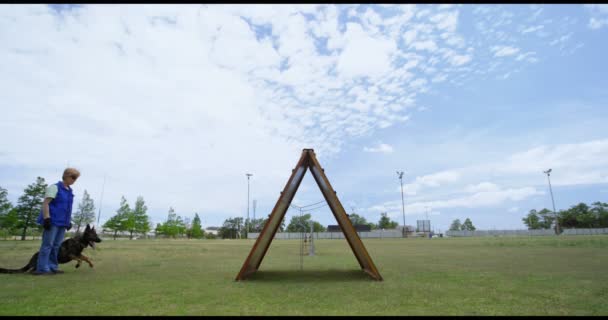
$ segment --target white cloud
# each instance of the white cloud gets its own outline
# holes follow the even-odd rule
[[[416,200],[406,205],[406,214],[421,213],[424,207],[443,208],[457,208],[461,207],[472,208],[500,206],[508,202],[518,202],[537,195],[544,195],[547,181],[543,174],[544,169],[552,168],[551,182],[554,187],[590,184],[608,183],[608,173],[605,169],[608,165],[608,139],[572,144],[562,144],[551,146],[541,146],[513,154],[500,161],[480,164],[440,171],[436,173],[416,177],[412,183],[404,184],[404,193],[409,196],[414,196]],[[387,202],[368,208],[372,211],[381,206],[387,210],[400,210],[399,203]],[[490,177],[495,181],[508,181],[510,187],[502,187],[493,182],[479,181],[479,177]],[[400,187],[396,187],[395,192],[400,192]]]
[[[254,182],[259,204],[273,202],[302,147],[313,147],[320,158],[334,156],[352,139],[409,120],[411,113],[425,110],[417,104],[420,97],[437,83],[465,76],[474,53],[494,42],[474,43],[458,31],[459,12],[454,8],[403,6],[385,7],[395,15],[387,19],[373,6],[361,14],[349,6],[323,5],[87,5],[59,13],[44,5],[10,5],[0,11],[0,65],[0,86],[5,89],[2,98],[4,121],[0,122],[0,131],[4,133],[0,157],[0,172],[16,166],[52,179],[67,162],[81,168],[83,175],[76,188],[99,195],[104,173],[108,176],[103,210],[109,213],[122,194],[131,201],[143,194],[156,220],[164,218],[169,205],[184,215],[198,211],[217,215],[217,219],[243,212],[244,202],[233,201],[236,195],[225,191],[239,189],[245,170],[265,179]],[[413,190],[453,183],[462,177],[444,173],[422,177],[409,187]],[[22,190],[26,181],[8,177],[5,183],[13,190]],[[181,180],[169,192],[159,187],[177,177]],[[361,24],[341,21],[346,12],[351,12]],[[367,149],[387,153],[391,146],[381,144]],[[67,142],[55,146],[45,142],[63,139]],[[582,175],[579,181],[599,178]],[[253,154],[274,154],[271,159]],[[521,61],[537,57],[524,54]],[[201,194],[215,201],[201,201]]]
[[[419,177],[417,177],[413,183],[405,184],[404,187],[404,192],[410,195],[415,195],[421,188],[426,187],[437,187],[441,186],[446,183],[451,183],[455,182],[459,180],[461,176],[459,172],[453,171],[442,171],[437,173],[436,173]]]
[[[500,205],[508,201],[520,201],[535,195],[543,195],[545,192],[539,191],[532,187],[524,187],[522,188],[513,188],[479,192],[469,196],[454,198],[442,201],[433,201],[432,204],[434,208],[451,208],[462,207],[469,208],[490,207]]]
[[[494,56],[497,57],[509,56],[517,54],[520,50],[521,49],[509,46],[494,46],[490,49],[494,52]]]
[[[429,20],[432,22],[436,23],[437,28],[441,30],[445,30],[449,32],[455,32],[458,22],[458,15],[459,15],[458,11],[453,11],[451,12],[441,12],[432,16]]]
[[[471,61],[472,57],[469,55],[454,55],[450,57],[450,61],[452,65],[456,66],[460,66],[465,64]]]
[[[417,33],[417,30],[412,29],[407,31],[402,35],[402,36],[406,44],[409,45],[413,42],[416,37]]]
[[[373,37],[365,33],[359,24],[353,23],[348,23],[345,35],[346,43],[337,65],[337,70],[345,77],[369,76],[376,77],[382,75],[390,70],[390,65],[391,57],[396,46],[393,40]],[[366,61],[366,63],[361,63],[361,61]]]
[[[544,25],[539,25],[535,26],[532,26],[527,28],[523,30],[522,31],[523,34],[534,32],[540,30],[544,28]]]
[[[480,191],[470,195],[464,195],[456,197],[448,197],[447,199],[424,201],[416,201],[405,204],[405,215],[412,215],[424,213],[430,208],[437,209],[472,208],[484,208],[500,206],[510,202],[515,202],[524,200],[537,195],[544,195],[545,191],[540,191],[533,187],[510,188],[504,189],[496,186],[493,190]],[[387,202],[366,208],[364,211],[369,212],[393,212],[393,218],[399,218],[397,213],[402,211],[401,203],[397,201],[387,201]]]
[[[410,46],[417,50],[425,50],[431,52],[432,52],[436,51],[438,47],[437,47],[436,43],[432,40],[426,40],[424,41],[418,41],[411,44]]]
[[[445,81],[447,79],[447,75],[445,74],[440,74],[436,76],[435,75],[431,81],[435,83],[439,83]]]
[[[552,146],[540,146],[523,152],[517,153],[509,157],[503,162],[493,165],[494,169],[503,174],[537,174],[548,168],[552,168],[555,172],[552,176],[552,183],[556,185],[571,185],[593,183],[603,183],[608,181],[608,173],[603,170],[604,167],[608,167],[608,140],[595,140],[577,144],[563,144]]]
[[[488,182],[482,182],[476,185],[470,185],[465,188],[465,191],[471,193],[486,192],[490,192],[499,190],[499,187],[495,184]]]
[[[391,146],[387,144],[381,143],[374,147],[364,147],[364,149],[362,149],[366,152],[379,153],[392,153],[394,150],[392,146]]]
[[[565,35],[561,36],[560,37],[555,39],[549,43],[552,46],[559,44],[561,44],[563,48],[563,45],[564,43],[569,40],[573,33],[572,32]]]
[[[507,211],[511,213],[515,213],[519,211],[520,209],[519,207],[515,206],[516,207],[512,207],[507,210]]]
[[[519,61],[525,60],[531,63],[534,63],[538,61],[538,58],[536,58],[536,52],[528,52],[524,53],[521,53],[517,55],[516,60]]]
[[[588,27],[594,30],[600,29],[608,24],[608,4],[586,4],[585,6],[590,13],[591,17],[588,23]]]

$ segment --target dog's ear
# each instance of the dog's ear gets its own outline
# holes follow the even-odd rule
[[[88,230],[90,230],[90,225],[88,224],[87,223],[85,231]]]

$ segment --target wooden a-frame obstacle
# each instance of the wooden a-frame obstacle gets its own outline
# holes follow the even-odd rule
[[[313,149],[303,149],[302,154],[286,185],[261,232],[258,237],[235,280],[243,280],[258,270],[261,263],[296,192],[308,168],[309,168],[332,212],[335,217],[363,271],[370,275],[375,280],[382,281],[382,278],[363,244],[353,226],[324,172],[324,170],[316,159]]]

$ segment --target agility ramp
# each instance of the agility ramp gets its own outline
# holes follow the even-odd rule
[[[244,280],[250,275],[257,271],[279,227],[280,223],[283,219],[307,170],[310,170],[339,225],[362,270],[368,274],[374,279],[379,281],[383,280],[352,224],[338,198],[316,157],[313,149],[304,149],[298,162],[271,213],[267,222],[263,228],[237,276],[235,281]]]

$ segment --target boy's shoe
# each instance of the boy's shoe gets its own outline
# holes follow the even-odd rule
[[[65,272],[62,270],[51,270],[52,273],[57,274],[61,274]]]

